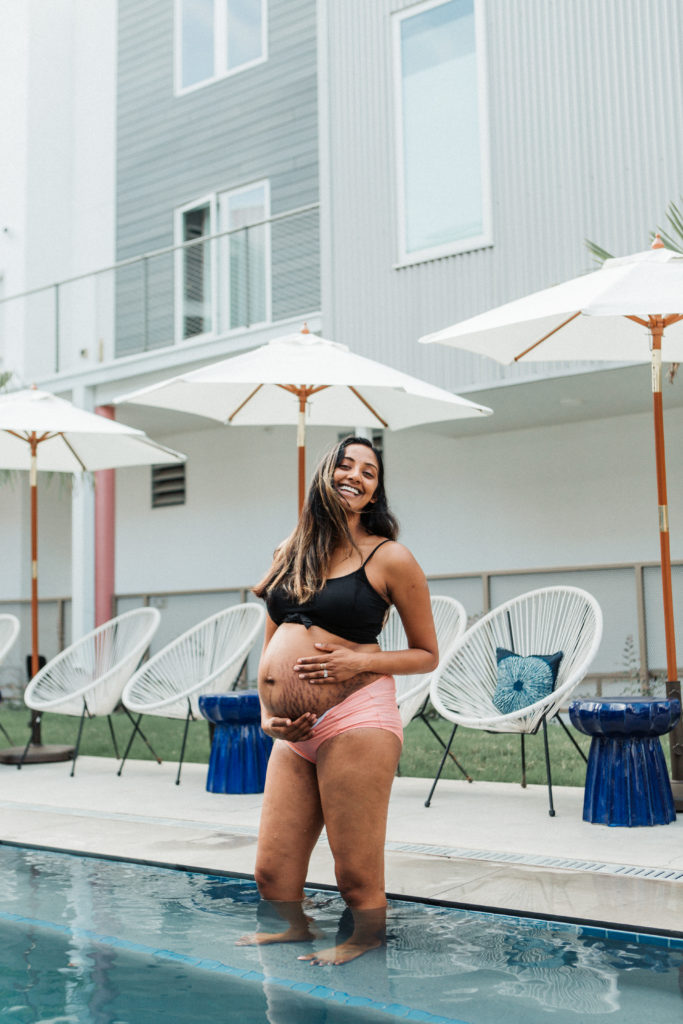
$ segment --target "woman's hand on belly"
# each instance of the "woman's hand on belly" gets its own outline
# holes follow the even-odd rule
[[[313,685],[296,669],[309,656],[316,663],[331,659],[332,653],[341,658],[344,651],[353,655],[354,649],[348,642],[340,641],[316,627],[307,628],[298,623],[285,623],[279,626],[263,653],[259,668],[259,689],[264,721],[274,717],[296,722],[307,713],[312,713],[316,718],[383,673],[366,671],[365,655],[380,649],[374,645],[356,650],[357,655],[363,658],[363,670],[359,673],[349,672],[349,662],[345,661],[346,671],[340,670],[341,681],[324,677],[324,670],[318,669],[314,682],[324,682],[332,685]]]
[[[293,668],[299,679],[306,682],[328,684],[345,682],[351,679],[361,681],[363,674],[368,674],[366,657],[364,652],[345,645],[329,642],[316,642],[315,647],[320,653],[313,656],[299,657]],[[378,650],[373,646],[372,650]]]
[[[291,742],[297,742],[309,739],[317,719],[316,715],[310,712],[305,713],[295,720],[268,715],[264,712],[262,716],[261,727],[264,733],[274,739],[285,740]]]

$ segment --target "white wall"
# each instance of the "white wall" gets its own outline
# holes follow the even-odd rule
[[[632,416],[456,439],[439,432],[439,427],[384,434],[388,494],[402,527],[402,538],[430,575],[659,560],[652,426],[649,415]],[[274,546],[293,528],[296,514],[296,453],[294,428],[214,428],[158,438],[187,454],[187,505],[151,510],[150,468],[117,471],[116,589],[119,594],[251,586],[266,569]],[[70,594],[70,562],[71,512],[68,490],[41,475],[39,504],[41,596]],[[29,595],[28,492],[25,473],[16,486],[0,488],[0,596],[6,600]],[[626,569],[619,573],[577,574],[573,582],[596,593],[606,612],[605,638],[595,670],[620,669],[626,636],[638,634],[633,575]],[[666,417],[672,557],[683,558],[683,475],[675,441],[683,428],[683,409],[670,409]],[[646,582],[651,664],[660,664],[660,590],[657,570],[651,570]],[[504,577],[494,582],[493,603],[548,580],[540,574],[534,578]],[[308,434],[308,473],[337,434],[337,430],[311,429]],[[449,587],[439,584],[433,589],[456,593],[474,613],[481,610],[481,585],[475,581]],[[674,587],[678,623],[683,621],[683,591],[680,580]],[[172,611],[182,625],[182,611]]]
[[[657,504],[652,421],[646,414],[457,439],[413,431],[385,435],[392,499],[404,524],[406,542],[420,552],[426,572],[486,570],[657,559],[659,555]],[[667,414],[667,433],[670,440],[669,491],[672,557],[683,557],[683,479],[675,441],[683,426],[683,410],[675,409]]]
[[[116,0],[61,0],[57,3],[40,0],[12,0],[3,6],[3,29],[0,47],[0,85],[3,97],[3,131],[0,140],[0,229],[9,229],[0,243],[0,276],[4,276],[2,292],[6,297],[112,264],[115,256],[115,144]],[[2,325],[7,363],[26,383],[57,368],[44,363],[52,345],[54,326],[54,295],[48,292],[25,303],[6,305]],[[97,332],[91,329],[83,336],[75,337],[91,298],[81,290],[61,293],[61,367],[98,360],[99,350]]]
[[[454,439],[431,428],[384,434],[388,495],[402,526],[402,539],[413,550],[427,573],[455,573],[659,559],[657,503],[651,418],[647,414]],[[149,468],[117,471],[117,591],[135,591],[249,585],[264,569],[273,546],[293,527],[296,505],[296,457],[294,429],[218,428],[162,438],[187,456],[187,505],[151,510]],[[683,558],[683,476],[674,441],[683,428],[683,409],[672,409],[667,415],[672,558]],[[308,453],[308,473],[327,443],[336,440],[336,431],[310,430]]]
[[[2,31],[0,35],[0,94],[3,98],[2,132],[0,132],[0,297],[20,292],[24,287],[24,225],[26,201],[26,124],[25,120],[28,52],[28,8],[23,0],[8,0],[2,8]],[[21,317],[19,312],[0,305],[0,372],[19,365],[21,358]]]
[[[294,527],[297,511],[297,461],[295,428],[217,428],[163,437],[163,442],[186,454],[186,505],[151,510],[149,468],[118,470],[117,475],[117,521],[116,586],[118,592],[137,592],[151,589],[168,590],[252,585],[267,568],[274,548]],[[336,431],[313,429],[308,432],[309,472],[326,445],[336,440]]]
[[[69,476],[38,473],[38,520],[39,596],[47,598],[69,596],[71,591],[71,483]],[[9,482],[0,485],[0,600],[27,599],[30,595],[30,507],[28,473],[16,472]]]

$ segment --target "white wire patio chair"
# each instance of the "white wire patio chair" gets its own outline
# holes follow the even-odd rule
[[[420,718],[442,747],[446,750],[446,745],[425,714],[429,698],[429,688],[433,673],[396,676],[397,702],[404,730],[414,718]],[[449,596],[435,595],[430,598],[438,642],[440,662],[444,660],[456,640],[466,631],[467,613],[461,602]],[[384,650],[405,650],[408,646],[407,637],[398,611],[392,606],[379,638],[380,647]],[[468,782],[472,781],[469,775],[451,751],[449,755]]]
[[[602,612],[597,600],[583,589],[567,586],[555,586],[528,592],[502,604],[473,624],[453,647],[432,677],[430,691],[431,702],[441,716],[454,723],[453,738],[458,725],[494,733],[519,733],[521,737],[522,769],[522,786],[526,787],[526,771],[524,737],[543,729],[550,816],[554,816],[547,722],[555,717],[585,761],[584,754],[559,714],[561,707],[584,676],[598,649],[602,635]],[[498,646],[521,656],[548,655],[563,651],[554,688],[547,696],[521,709],[504,714],[492,702],[497,683],[497,650]],[[445,753],[425,805],[429,806],[446,758]]]
[[[1,665],[16,640],[20,630],[20,620],[15,616],[8,613],[0,614],[0,663]],[[0,722],[0,729],[10,743],[13,743],[7,730],[2,722]],[[0,693],[0,701],[3,697]]]
[[[123,690],[147,649],[160,622],[160,613],[156,608],[145,607],[132,610],[115,617],[95,629],[65,649],[45,665],[31,680],[24,694],[25,704],[38,714],[38,722],[46,711],[81,717],[70,771],[74,775],[85,719],[100,716],[107,716],[115,757],[119,756],[111,715],[120,702]],[[31,742],[30,738],[17,767],[21,768]]]
[[[202,621],[163,648],[145,663],[128,682],[122,696],[124,707],[137,718],[118,772],[120,776],[144,714],[184,720],[185,724],[176,780],[179,785],[187,737],[189,722],[201,718],[198,701],[200,695],[227,692],[235,688],[242,668],[265,621],[265,612],[262,604],[246,603],[230,607]]]

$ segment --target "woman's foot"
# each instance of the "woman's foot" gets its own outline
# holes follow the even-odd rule
[[[351,939],[335,947],[310,954],[299,956],[297,960],[306,961],[313,965],[341,965],[357,958],[367,952],[380,947],[384,944],[380,938],[370,939],[359,942]]]
[[[313,965],[340,965],[351,961],[370,951],[384,946],[386,941],[386,905],[370,909],[347,908],[340,924],[337,945],[328,949],[300,956],[299,960],[306,961]],[[349,909],[353,927],[348,928],[345,920],[349,914]]]
[[[258,925],[265,926],[264,930],[243,936],[237,941],[236,945],[261,945],[310,941],[322,937],[323,933],[315,926],[313,918],[303,912],[303,900],[285,901],[263,900],[259,905],[257,916]],[[286,926],[283,931],[269,930],[282,924]]]
[[[278,933],[272,933],[258,932],[246,935],[237,940],[236,945],[263,945],[277,943],[287,943],[309,941],[321,937],[321,933],[315,931],[308,921],[301,925],[291,926],[285,931]]]

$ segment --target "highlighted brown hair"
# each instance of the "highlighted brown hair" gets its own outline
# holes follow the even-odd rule
[[[332,554],[341,542],[346,541],[352,548],[356,547],[349,531],[346,514],[346,507],[334,487],[334,471],[344,458],[347,446],[363,445],[373,450],[378,466],[378,480],[373,502],[362,511],[363,524],[368,533],[396,540],[399,530],[398,523],[388,506],[384,482],[384,469],[381,453],[365,438],[348,436],[332,448],[321,461],[315,471],[300,518],[293,532],[276,551],[272,565],[264,577],[252,590],[257,597],[265,597],[272,588],[281,587],[286,594],[302,604],[310,600],[325,584]]]

